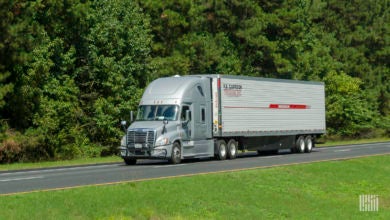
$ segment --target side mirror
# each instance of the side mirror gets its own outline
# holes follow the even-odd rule
[[[127,123],[125,120],[122,120],[121,123],[122,126],[126,133],[126,129]]]

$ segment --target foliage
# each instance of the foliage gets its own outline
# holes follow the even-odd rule
[[[359,132],[365,129],[372,129],[374,125],[373,122],[378,116],[371,111],[366,107],[370,104],[365,100],[360,88],[362,81],[358,78],[354,78],[347,75],[344,72],[338,73],[331,71],[323,78],[326,85],[326,93],[327,119],[326,121],[331,133],[339,133],[342,135],[353,136],[357,136]],[[331,129],[338,129],[337,131]]]
[[[23,160],[36,160],[96,156],[106,147],[114,149],[119,143],[122,132],[119,125],[120,119],[127,119],[130,110],[135,110],[144,88],[153,79],[164,76],[211,73],[322,81],[326,82],[328,134],[351,137],[364,136],[369,133],[390,133],[390,87],[389,80],[390,40],[389,1],[290,0],[276,1],[267,0],[219,1],[206,0],[162,1],[149,0],[125,1],[54,0],[40,1],[0,0],[0,134],[0,141],[6,140],[8,131],[17,131],[21,138],[6,142],[0,147],[20,145],[24,155]]]

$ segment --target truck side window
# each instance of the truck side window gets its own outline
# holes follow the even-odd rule
[[[205,123],[205,108],[203,105],[201,108],[201,122],[204,123]]]
[[[184,106],[182,107],[181,116],[181,121],[185,121],[186,115],[186,111],[191,109],[189,109],[189,106],[188,106]],[[191,119],[191,113],[190,115],[190,121]]]
[[[199,84],[197,87],[198,91],[201,95],[202,96],[204,96],[203,90],[201,86]]]

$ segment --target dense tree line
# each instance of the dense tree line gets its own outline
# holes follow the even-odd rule
[[[100,155],[104,149],[109,152],[117,146],[122,132],[119,123],[120,119],[127,119],[130,110],[135,110],[144,88],[151,80],[163,76],[212,73],[321,81],[326,83],[326,100],[328,135],[356,137],[363,136],[390,135],[390,85],[389,81],[390,35],[389,1],[369,0],[342,1],[336,0],[230,0],[226,1],[206,0],[159,1],[151,0],[103,0],[99,1],[79,0],[0,0],[0,142],[0,162],[27,160],[58,159]]]

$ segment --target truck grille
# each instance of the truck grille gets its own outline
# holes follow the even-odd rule
[[[148,147],[152,147],[154,146],[155,136],[155,132],[153,131],[147,131],[129,130],[127,134],[127,143],[128,147],[132,148],[135,147],[135,144],[142,144],[142,148]]]

